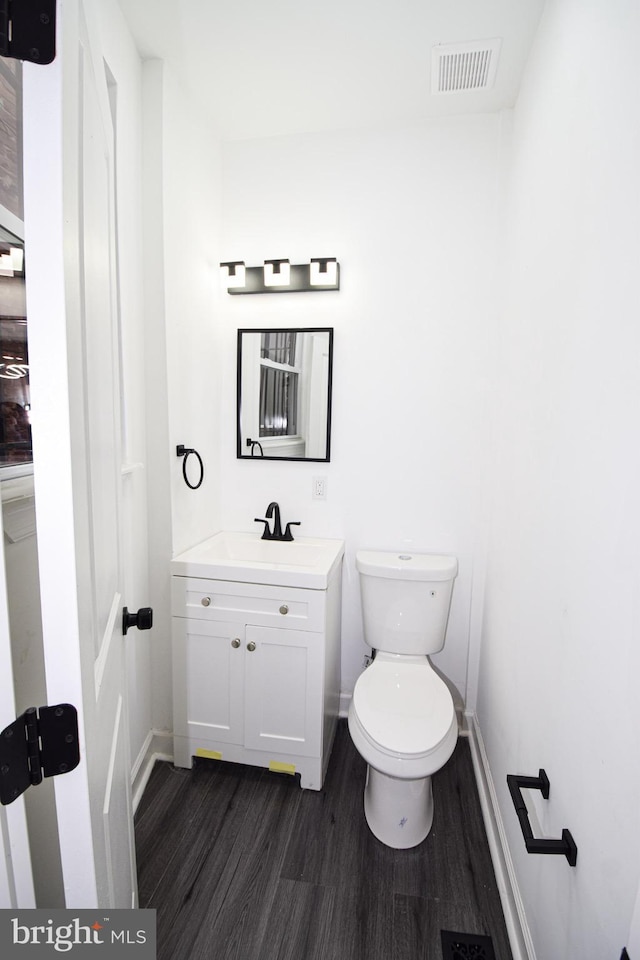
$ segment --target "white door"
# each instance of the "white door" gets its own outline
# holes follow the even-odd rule
[[[24,802],[21,796],[10,805],[0,806],[0,908],[35,907],[35,899]],[[4,548],[4,537],[0,535],[0,728],[4,729],[16,719],[13,683],[13,674],[6,591]]]
[[[56,778],[56,803],[66,906],[133,907],[137,902],[127,718],[124,643],[122,630],[123,578],[121,513],[122,459],[120,405],[119,301],[115,225],[114,135],[105,65],[99,47],[94,0],[64,0],[59,5],[58,55],[50,67],[24,66],[24,162],[27,296],[33,419],[34,473],[43,633],[48,703],[69,701],[79,709],[81,764],[74,772]]]

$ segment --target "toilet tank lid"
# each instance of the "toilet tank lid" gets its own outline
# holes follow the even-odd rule
[[[457,575],[458,565],[457,558],[452,556],[416,553],[410,551],[402,552],[394,552],[361,550],[356,552],[356,568],[362,574],[393,579],[435,581],[443,581],[453,579]]]

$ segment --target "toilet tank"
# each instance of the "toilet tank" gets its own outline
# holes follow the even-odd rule
[[[443,648],[454,580],[458,570],[457,558],[450,556],[410,553],[358,551],[356,555],[356,565],[360,578],[365,640],[368,645],[377,650],[391,653],[417,655],[436,653]]]

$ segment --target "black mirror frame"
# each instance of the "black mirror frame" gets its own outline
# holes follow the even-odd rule
[[[237,334],[237,360],[236,425],[236,453],[237,459],[247,460],[293,462],[329,462],[331,449],[332,403],[333,358],[333,339],[334,329],[330,327],[262,327],[258,328],[239,328]],[[260,455],[254,456],[242,452],[243,444],[241,419],[242,399],[242,336],[246,333],[264,333],[262,332],[329,333],[329,360],[327,390],[327,422],[326,457],[293,457]]]

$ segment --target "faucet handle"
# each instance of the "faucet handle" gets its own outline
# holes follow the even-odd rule
[[[269,520],[262,518],[254,518],[254,522],[259,522],[264,524],[264,528],[261,539],[269,540],[272,539],[269,527]]]
[[[290,528],[294,525],[301,525],[301,522],[297,521],[293,521],[286,524],[285,532],[282,539],[285,541],[293,541],[294,539],[293,535]]]

